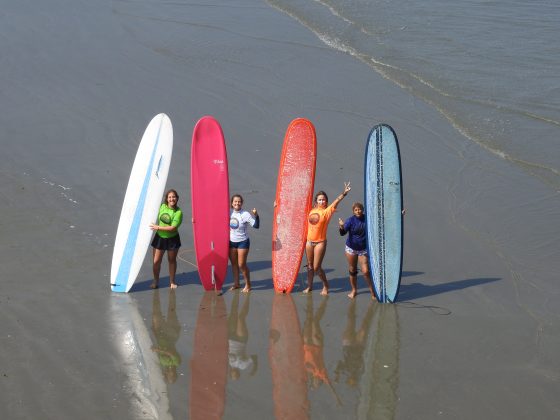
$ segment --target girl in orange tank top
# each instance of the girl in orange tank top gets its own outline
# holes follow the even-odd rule
[[[316,195],[314,201],[314,206],[311,210],[308,216],[308,228],[306,248],[307,266],[307,280],[308,284],[303,293],[308,293],[312,291],[313,287],[313,279],[315,274],[318,274],[323,284],[322,295],[327,295],[329,287],[327,278],[322,268],[322,263],[326,250],[327,240],[326,235],[329,222],[338,205],[351,189],[350,182],[345,182],[343,192],[333,201],[331,205],[328,205],[328,198],[325,192],[319,191]]]

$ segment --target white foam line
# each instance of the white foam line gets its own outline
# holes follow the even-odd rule
[[[372,67],[383,77],[410,92],[414,91],[412,87],[406,85],[387,73],[384,69],[392,69],[407,75],[444,97],[455,99],[459,99],[454,96],[441,90],[426,80],[417,75],[393,65],[381,62],[370,56],[360,53],[353,48],[346,45],[337,38],[333,38],[325,34],[320,33],[294,14],[273,4],[268,2],[271,6],[293,18],[316,35],[324,44],[334,49],[352,56]],[[492,147],[483,141],[468,133],[467,129],[458,124],[449,113],[433,101],[421,96],[424,101],[432,106],[440,112],[461,135],[497,157],[516,164],[548,171],[560,177],[560,171],[552,167],[537,163],[528,161],[514,157],[502,150]],[[560,122],[535,115],[526,113],[525,115],[555,125],[560,125]],[[472,101],[482,105],[491,106],[491,104],[480,101]],[[319,2],[319,0],[313,0]]]
[[[319,4],[327,8],[328,8],[332,15],[337,17],[350,24],[355,24],[355,23],[343,16],[332,6],[320,0],[312,0]]]

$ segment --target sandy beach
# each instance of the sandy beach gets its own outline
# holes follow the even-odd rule
[[[560,191],[534,174],[470,142],[437,109],[388,80],[358,59],[330,48],[290,16],[259,0],[196,2],[47,0],[40,2],[0,2],[0,144],[3,150],[0,171],[0,261],[3,273],[0,285],[0,336],[1,410],[3,419],[83,419],[196,418],[202,407],[224,419],[255,418],[495,419],[558,418],[560,383],[560,262]],[[271,277],[271,218],[282,140],[289,122],[298,116],[310,119],[317,129],[318,155],[315,187],[335,197],[349,180],[353,189],[339,207],[338,217],[350,217],[352,201],[363,201],[363,159],[366,136],[373,125],[382,122],[392,125],[400,139],[406,212],[403,276],[397,305],[371,303],[363,278],[359,277],[360,294],[351,302],[343,239],[338,234],[335,218],[329,228],[329,245],[323,266],[332,285],[329,297],[302,295],[297,285],[292,295],[275,299]],[[149,255],[129,295],[111,294],[109,283],[111,256],[121,205],[138,143],[150,119],[161,111],[169,115],[174,126],[174,152],[167,186],[177,189],[186,219],[180,229],[183,246],[179,255],[177,291],[170,291],[164,262],[160,290],[150,291],[151,265]],[[208,304],[195,267],[190,219],[190,145],[193,126],[202,115],[213,115],[220,121],[227,141],[231,192],[243,194],[246,208],[257,208],[261,217],[261,229],[251,231],[250,269],[254,288],[250,295],[228,292]],[[274,362],[281,346],[305,345],[310,339],[318,350],[326,376],[314,378],[301,360],[283,366]],[[217,389],[212,401],[193,399],[193,371],[207,370]],[[228,371],[212,373],[217,362],[195,355],[201,340],[209,340]],[[219,324],[229,336],[200,335],[194,331]],[[244,352],[236,371],[231,365],[234,344]],[[299,392],[281,392],[286,383],[297,383]],[[282,322],[276,314],[291,311]]]

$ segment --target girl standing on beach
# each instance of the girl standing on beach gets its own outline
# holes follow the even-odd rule
[[[230,236],[229,255],[231,263],[234,283],[231,290],[240,288],[239,277],[240,270],[245,278],[245,288],[241,291],[245,293],[250,291],[251,287],[249,270],[246,264],[250,246],[250,241],[247,232],[247,226],[250,225],[255,229],[259,229],[259,216],[255,207],[251,213],[242,209],[243,199],[241,195],[236,194],[232,196],[231,203],[232,210],[230,218]]]
[[[339,232],[342,237],[348,232],[348,236],[346,241],[345,252],[348,263],[349,271],[349,277],[352,290],[347,296],[352,299],[357,295],[357,266],[359,261],[362,273],[367,282],[373,300],[376,299],[374,292],[372,280],[369,272],[366,242],[366,223],[364,209],[363,203],[355,202],[352,206],[353,215],[344,222],[339,217]]]
[[[167,250],[169,268],[170,288],[174,290],[177,286],[175,281],[175,277],[177,265],[177,256],[181,243],[178,229],[182,222],[183,215],[181,210],[177,205],[179,197],[175,190],[171,189],[165,193],[165,201],[161,204],[158,215],[157,224],[150,224],[150,228],[156,232],[152,241],[153,253],[153,271],[154,279],[149,288],[158,289],[161,264],[164,254]]]
[[[306,248],[307,266],[307,278],[308,286],[302,293],[308,293],[312,291],[313,285],[313,279],[316,272],[318,274],[323,283],[322,295],[327,295],[329,286],[328,281],[321,265],[326,251],[327,241],[327,230],[328,224],[338,205],[351,189],[350,182],[345,182],[343,193],[336,198],[331,205],[328,205],[328,197],[324,191],[319,191],[316,195],[314,201],[314,206],[311,210],[308,217],[308,228]]]

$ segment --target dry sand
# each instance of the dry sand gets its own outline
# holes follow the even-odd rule
[[[299,318],[292,328],[295,337],[312,325],[333,388],[308,381],[303,413],[311,418],[490,419],[558,418],[560,382],[559,269],[560,192],[465,140],[436,109],[406,93],[351,56],[330,50],[296,21],[259,1],[190,2],[49,0],[39,2],[0,2],[0,116],[2,159],[0,174],[0,258],[2,273],[0,296],[0,369],[2,418],[10,419],[47,418],[187,418],[197,402],[190,401],[193,343],[203,291],[192,263],[192,233],[188,222],[179,230],[183,239],[174,317],[166,312],[173,299],[163,277],[159,293],[148,290],[152,269],[148,258],[130,295],[111,295],[108,279],[114,235],[130,169],[142,133],[152,116],[163,111],[172,118],[175,138],[174,155],[168,185],[178,190],[188,221],[190,140],[194,124],[201,115],[212,114],[222,123],[228,146],[232,192],[243,193],[247,207],[256,207],[261,215],[261,230],[253,231],[250,264],[255,291],[238,299],[239,311],[250,298],[246,319],[247,353],[257,364],[253,372],[243,371],[237,381],[230,372],[222,401],[224,418],[269,418],[281,411],[273,389],[283,378],[272,377],[269,360],[270,340],[278,339],[270,329],[273,296],[270,265],[270,222],[278,162],[285,129],[293,118],[303,116],[314,122],[318,136],[317,187],[334,197],[349,179],[354,190],[340,206],[339,216],[349,217],[351,202],[362,198],[362,159],[366,135],[373,124],[386,121],[400,137],[406,206],[404,271],[398,304],[387,308],[370,302],[363,283],[356,303],[350,303],[342,239],[331,222],[325,267],[332,286],[330,297],[292,295]],[[176,377],[167,384],[155,350],[163,345],[175,356]],[[235,307],[235,293],[224,294],[228,316]]]

